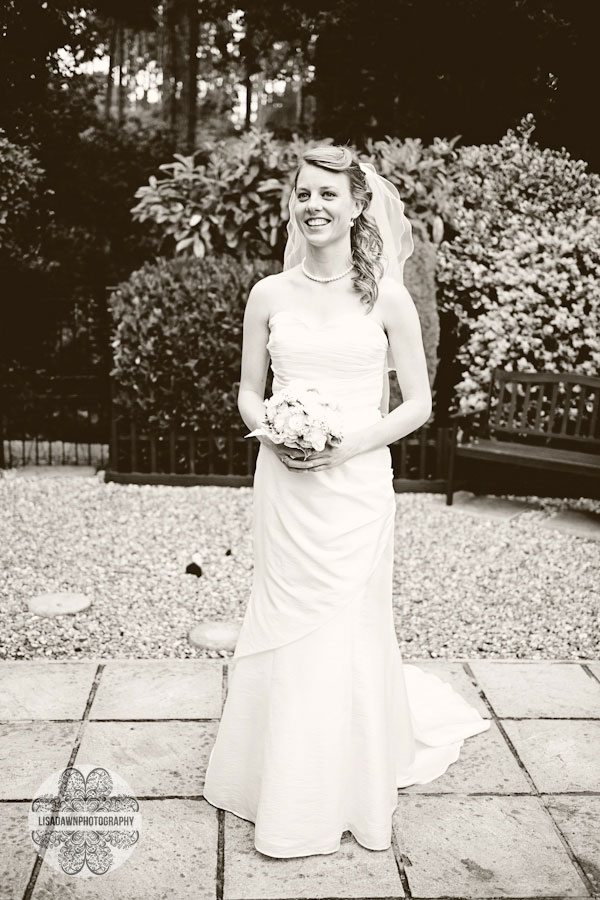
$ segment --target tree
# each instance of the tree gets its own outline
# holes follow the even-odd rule
[[[370,0],[368,12],[364,0],[341,0],[319,32],[315,57],[315,90],[318,102],[317,131],[343,141],[387,134],[403,137],[417,135],[427,142],[437,135],[449,137],[459,132],[467,143],[493,142],[530,111],[540,123],[540,136],[554,145],[566,144],[574,152],[600,164],[600,151],[592,138],[590,98],[595,96],[598,81],[595,44],[600,14],[597,5],[578,0],[508,0],[487,4],[475,0]]]

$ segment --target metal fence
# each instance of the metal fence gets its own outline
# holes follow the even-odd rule
[[[251,486],[259,445],[258,441],[245,439],[242,430],[230,428],[223,433],[180,432],[173,428],[166,433],[152,434],[142,429],[131,419],[124,416],[113,416],[111,422],[110,457],[105,479],[120,482],[174,484],[184,485],[205,484]],[[395,490],[428,491],[441,492],[445,485],[449,446],[450,428],[425,425],[410,435],[390,445],[394,474]]]
[[[61,463],[95,465],[103,469],[108,461],[108,449],[110,429],[110,392],[108,378],[96,375],[62,375],[48,376],[45,372],[29,373],[27,381],[4,385],[2,389],[2,405],[0,415],[0,468],[10,468],[19,466]]]
[[[29,465],[52,464],[92,465],[105,471],[106,480],[124,483],[154,483],[180,485],[205,484],[251,486],[259,443],[243,437],[245,428],[228,428],[221,433],[171,430],[167,432],[153,433],[135,423],[133,418],[117,414],[112,404],[110,379],[99,376],[50,376],[39,372],[25,387],[5,386],[0,423],[0,466],[4,468]],[[445,488],[451,428],[428,424],[390,445],[396,490],[443,492]]]

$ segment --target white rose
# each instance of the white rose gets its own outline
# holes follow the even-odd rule
[[[301,434],[304,430],[305,422],[304,417],[300,414],[297,413],[290,416],[287,422],[286,430],[293,433],[297,434]]]

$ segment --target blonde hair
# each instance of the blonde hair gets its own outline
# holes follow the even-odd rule
[[[353,264],[356,272],[352,279],[354,289],[361,294],[361,301],[368,305],[370,310],[376,301],[378,294],[378,282],[385,270],[381,259],[383,252],[383,240],[376,224],[366,212],[372,200],[372,193],[358,161],[347,147],[340,145],[327,145],[306,150],[302,155],[294,180],[294,191],[302,166],[306,163],[330,170],[347,172],[351,193],[354,199],[363,203],[363,208],[355,220],[355,224],[351,230],[351,248]]]

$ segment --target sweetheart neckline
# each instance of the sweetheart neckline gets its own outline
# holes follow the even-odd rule
[[[356,313],[347,313],[336,317],[329,322],[322,325],[314,325],[307,322],[291,310],[282,309],[274,312],[270,317],[269,322],[269,326],[274,319],[279,315],[283,314],[287,314],[310,330],[317,331],[324,330],[337,322],[341,319],[347,318],[366,319],[370,321],[380,332],[387,340],[387,335],[383,327],[370,317],[370,314]]]

